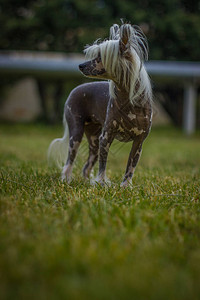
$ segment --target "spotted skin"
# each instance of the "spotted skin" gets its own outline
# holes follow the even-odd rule
[[[91,171],[98,159],[99,145],[99,137],[101,133],[101,127],[97,124],[93,124],[87,123],[85,126],[85,132],[89,145],[89,155],[86,163],[83,169],[83,174],[84,178],[89,178]]]
[[[100,142],[99,161],[99,168],[98,179],[97,181],[101,184],[103,185],[106,180],[106,166],[109,149],[111,145],[114,138],[114,135],[111,129],[109,128],[105,129],[104,129],[101,136],[100,137]]]
[[[124,187],[128,185],[131,181],[132,178],[137,164],[141,155],[142,149],[142,144],[140,145],[136,144],[138,143],[133,143],[130,155],[129,154],[129,159],[128,161],[126,170],[123,181],[122,180],[121,186]]]
[[[74,115],[74,112],[71,106],[66,103],[65,108],[65,117],[69,127],[69,145],[67,162],[63,168],[62,175],[62,180],[67,180],[68,184],[71,180],[71,175],[74,161],[76,157],[78,149],[82,140],[82,139],[84,132],[84,124],[80,115]]]

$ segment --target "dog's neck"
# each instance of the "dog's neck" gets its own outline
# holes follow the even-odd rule
[[[132,103],[129,98],[129,93],[122,84],[117,84],[119,83],[114,82],[114,87],[115,99],[113,99],[115,103],[119,110],[120,109],[125,108],[125,107],[130,109],[130,107],[135,107],[139,108],[142,107],[147,109],[151,109],[151,107],[150,100],[143,103],[141,103],[141,99],[142,100],[144,95],[143,94],[140,98],[139,96],[137,103]],[[139,88],[139,81],[136,85],[136,93]]]
[[[129,102],[130,104],[129,95],[129,94],[122,84],[117,84],[119,83],[114,82],[114,91],[116,98],[115,97],[115,102],[116,102],[118,107],[123,107],[123,106],[128,104]]]

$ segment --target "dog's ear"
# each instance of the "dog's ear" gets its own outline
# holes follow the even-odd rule
[[[130,45],[129,40],[131,36],[132,30],[132,28],[130,24],[123,24],[120,28],[120,38],[119,43],[120,53],[123,54],[128,52]]]
[[[110,32],[110,40],[119,40],[119,25],[115,24],[112,26],[111,25]]]

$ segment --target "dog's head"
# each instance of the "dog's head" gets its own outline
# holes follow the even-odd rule
[[[102,42],[97,41],[92,45],[85,48],[84,52],[86,56],[86,62],[79,65],[80,71],[87,77],[110,80],[110,93],[112,97],[115,97],[114,88],[114,83],[125,89],[129,94],[129,99],[133,101],[144,92],[150,95],[151,89],[148,77],[144,68],[143,61],[148,59],[148,46],[146,38],[140,28],[129,24],[123,24],[119,26],[115,23],[110,29],[110,35],[109,39]]]
[[[133,66],[135,70],[136,69],[141,67],[141,62],[147,58],[148,53],[148,49],[146,39],[141,30],[129,24],[124,24],[119,27],[116,23],[110,29],[110,38],[102,42],[97,41],[91,46],[86,47],[84,51],[86,55],[86,62],[79,65],[79,69],[85,76],[89,77],[105,79],[111,79],[114,81],[120,81],[122,76],[127,78],[127,72],[133,71]]]

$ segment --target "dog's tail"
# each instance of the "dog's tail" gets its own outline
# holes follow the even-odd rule
[[[63,137],[61,138],[54,139],[51,143],[48,150],[48,156],[47,154],[48,160],[48,162],[50,166],[54,166],[60,169],[62,169],[65,163],[66,163],[67,155],[68,136],[69,131],[68,129],[68,125],[66,120],[65,115],[63,115],[63,119],[64,133]]]

